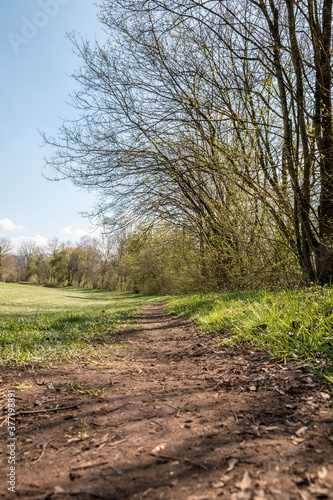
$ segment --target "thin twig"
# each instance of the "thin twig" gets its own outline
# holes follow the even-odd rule
[[[186,457],[182,459],[183,458],[169,456],[165,455],[161,455],[155,454],[151,452],[150,455],[155,457],[158,458],[166,459],[176,461],[181,461],[189,463],[189,464],[197,466],[201,468],[206,471],[208,471],[208,468],[200,463],[187,458]]]
[[[217,383],[214,387],[206,389],[208,390],[206,391],[212,391],[216,389],[220,386],[223,385],[223,381],[221,381]]]
[[[128,440],[128,438],[127,438],[120,440],[116,442],[110,443],[108,443],[108,445],[109,447],[114,446],[115,446],[124,442]]]
[[[114,408],[108,409],[108,412],[112,412],[117,410],[120,409],[128,404],[129,403],[125,403],[119,406]]]
[[[112,465],[110,464],[107,465],[115,472],[120,475],[124,474],[121,472],[123,471],[121,471]],[[105,472],[105,469],[102,470]]]
[[[84,496],[85,492],[81,491],[74,492],[68,491],[60,491],[56,493],[53,492],[49,493],[45,498],[44,496],[44,500],[49,500],[55,495],[60,495],[77,496],[82,498]],[[89,496],[93,498],[105,500],[109,500],[110,497],[103,496],[93,492],[89,492]]]
[[[163,403],[168,406],[169,406],[174,409],[178,411],[179,412],[180,411],[179,408],[176,407],[171,404],[167,403]]]
[[[43,456],[45,451],[48,444],[53,441],[53,439],[49,441],[45,443],[44,443],[42,451],[40,455],[36,460],[32,461],[32,464],[36,464]]]
[[[22,411],[17,413],[17,415],[26,415],[31,414],[46,413],[59,411],[63,411],[71,409],[75,409],[79,407],[79,405],[72,405],[74,406],[62,407],[50,409],[33,410],[29,411]]]
[[[108,462],[101,462],[97,463],[89,463],[83,464],[79,466],[72,467],[71,470],[74,471],[82,469],[85,469],[92,468],[96,466],[100,466],[108,464]]]

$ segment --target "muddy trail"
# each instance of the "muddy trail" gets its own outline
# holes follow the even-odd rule
[[[1,409],[0,429],[2,437],[0,477],[1,481],[1,498],[48,499],[52,500],[83,499],[174,499],[201,500],[218,498],[236,500],[333,499],[333,420],[332,397],[328,386],[322,384],[312,376],[307,367],[292,362],[285,366],[271,360],[267,354],[246,348],[220,347],[213,335],[204,334],[190,322],[172,318],[165,313],[162,304],[156,304],[139,315],[140,324],[126,333],[126,338],[110,349],[108,362],[83,358],[79,364],[57,365],[52,368],[1,369],[2,391],[13,385],[13,378],[26,388],[16,391],[16,493],[8,492],[7,406]]]

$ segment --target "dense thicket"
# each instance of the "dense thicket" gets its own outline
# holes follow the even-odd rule
[[[70,178],[79,186],[94,189],[100,194],[100,204],[95,213],[111,228],[123,228],[133,223],[156,224],[155,243],[145,242],[151,250],[159,245],[158,229],[170,239],[185,234],[195,255],[192,262],[200,270],[197,281],[216,288],[280,284],[283,279],[296,280],[300,269],[304,280],[330,283],[333,271],[333,141],[331,84],[332,0],[114,0],[103,2],[100,18],[110,39],[103,47],[72,37],[72,41],[81,60],[81,68],[73,75],[79,86],[72,103],[80,112],[80,120],[64,123],[56,139],[47,139],[55,148],[55,155],[49,162],[58,173]]]

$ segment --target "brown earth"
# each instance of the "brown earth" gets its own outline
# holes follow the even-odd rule
[[[271,360],[267,354],[245,348],[219,346],[214,336],[202,333],[191,322],[170,318],[163,310],[163,304],[156,304],[140,315],[141,325],[127,333],[127,338],[111,349],[108,360],[84,358],[77,364],[55,366],[51,369],[33,367],[22,369],[1,368],[2,392],[15,383],[31,387],[16,392],[16,494],[8,492],[7,407],[1,409],[0,429],[2,433],[1,468],[1,498],[51,499],[175,499],[200,500],[217,498],[234,500],[295,499],[333,499],[333,420],[332,395],[328,388],[313,377],[306,366],[294,363],[285,366]]]

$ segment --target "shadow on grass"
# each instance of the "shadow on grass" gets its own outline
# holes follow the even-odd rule
[[[208,295],[199,296],[201,295],[182,297],[171,297],[168,301],[167,297],[167,310],[174,314],[181,316],[190,316],[194,315],[198,312],[203,313],[203,311],[207,313],[213,310],[218,304],[227,306],[231,303],[238,302],[240,301],[245,303],[255,301],[259,301],[266,295],[266,291],[260,292],[253,292],[234,292],[214,294],[207,296]]]
[[[78,354],[82,351],[126,341],[127,337],[132,336],[142,330],[133,325],[139,321],[134,311],[125,309],[104,313],[97,311],[86,313],[69,313],[41,315],[13,318],[6,318],[0,322],[0,350],[2,363],[28,363],[33,361],[39,363],[44,359],[56,356],[66,356],[70,354]]]

